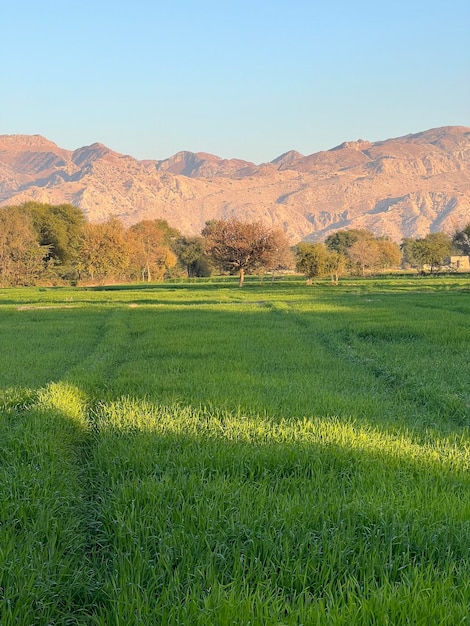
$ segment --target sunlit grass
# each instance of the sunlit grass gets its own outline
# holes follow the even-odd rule
[[[7,390],[0,394],[1,419],[0,424],[0,486],[2,496],[0,500],[0,624],[25,624],[76,623],[89,598],[94,578],[84,562],[87,540],[86,524],[87,508],[79,457],[87,427],[81,405],[74,391],[65,385],[53,385],[36,393],[26,390]]]
[[[466,624],[470,602],[470,458],[469,433],[470,399],[468,358],[470,294],[466,280],[400,280],[348,281],[337,289],[323,283],[308,289],[300,280],[249,282],[243,291],[229,281],[95,290],[1,290],[0,337],[3,358],[0,369],[0,624],[262,624]]]

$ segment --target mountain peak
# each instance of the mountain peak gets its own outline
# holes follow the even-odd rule
[[[96,142],[88,146],[85,146],[74,151],[72,157],[72,161],[77,165],[81,166],[105,157],[118,158],[122,157],[122,155],[113,151],[102,143]]]
[[[19,204],[28,200],[38,200],[52,204],[71,203],[81,208],[90,221],[102,221],[114,215],[128,225],[144,219],[163,219],[186,235],[199,234],[206,221],[230,216],[242,220],[261,221],[284,230],[293,244],[302,239],[320,240],[339,229],[366,228],[378,235],[387,235],[398,242],[403,237],[414,237],[441,230],[450,232],[470,223],[470,129],[465,127],[444,127],[373,143],[362,141],[346,142],[334,149],[303,156],[295,150],[288,151],[270,163],[258,165],[239,159],[226,159],[203,152],[182,151],[163,161],[139,160],[118,153],[97,142],[74,151],[65,150],[40,135],[0,135],[0,205]]]
[[[272,164],[280,166],[280,165],[284,165],[288,163],[292,163],[294,161],[298,159],[303,158],[303,155],[299,152],[295,150],[290,150],[285,152],[271,161]]]
[[[49,151],[55,149],[59,149],[57,144],[38,134],[33,135],[15,134],[0,135],[0,149],[3,149],[15,151],[22,151],[26,149],[37,151]]]
[[[365,140],[359,139],[355,141],[348,141],[344,142],[330,150],[331,152],[340,150],[345,149],[351,149],[361,151],[366,150],[373,145],[371,142]]]
[[[243,171],[252,171],[257,168],[253,163],[239,159],[224,159],[215,155],[203,152],[197,152],[181,151],[167,159],[155,162],[157,171],[164,172],[191,177],[208,177],[217,176],[236,177]]]

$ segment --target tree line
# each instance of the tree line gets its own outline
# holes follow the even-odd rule
[[[208,276],[214,271],[238,275],[241,287],[246,273],[294,269],[305,274],[308,280],[329,275],[335,284],[344,273],[365,274],[400,266],[437,271],[448,254],[470,254],[470,224],[452,237],[442,233],[432,233],[421,239],[404,239],[400,246],[386,237],[375,237],[370,231],[354,229],[338,231],[326,238],[324,243],[301,243],[291,248],[283,231],[268,228],[260,222],[243,222],[233,219],[221,219],[208,221],[199,237],[186,237],[162,219],[144,220],[129,227],[124,226],[120,220],[113,218],[101,223],[88,223],[81,210],[70,204],[51,205],[28,201],[20,206],[0,208],[0,286],[73,283],[101,283],[107,281],[153,281],[184,275],[189,277]]]
[[[416,269],[423,273],[434,273],[444,268],[447,272],[454,269],[452,265],[446,264],[446,258],[455,255],[470,255],[470,222],[464,229],[455,233],[453,237],[442,232],[430,233],[422,238],[404,238],[400,245],[385,237],[376,237],[369,230],[354,229],[338,231],[328,236],[324,243],[300,243],[296,249],[296,269],[306,275],[308,282],[317,277],[330,276],[333,283],[337,284],[340,276],[346,273],[363,276],[369,273],[381,272],[390,268]]]
[[[184,273],[189,276],[210,275],[209,258],[205,252],[202,237],[187,238],[163,220],[145,220],[126,228],[120,220],[113,218],[101,223],[88,223],[80,209],[70,204],[51,205],[34,202],[28,202],[18,206],[11,206],[0,209],[0,285],[5,286],[88,282],[95,283],[106,281],[153,281]]]

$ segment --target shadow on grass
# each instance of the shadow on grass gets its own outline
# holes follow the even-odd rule
[[[208,413],[186,406],[167,406],[132,398],[88,405],[83,391],[60,382],[41,390],[13,394],[3,400],[3,415],[16,429],[0,439],[4,503],[2,522],[6,558],[14,570],[2,568],[3,623],[35,623],[126,624],[138,618],[145,623],[159,623],[173,611],[189,623],[207,623],[223,609],[232,611],[230,623],[244,623],[240,613],[247,604],[255,624],[300,621],[327,624],[332,614],[361,616],[373,598],[394,623],[460,623],[468,608],[469,591],[465,576],[469,566],[470,529],[467,515],[468,473],[462,461],[379,434],[374,444],[371,433],[324,420],[313,424],[274,424],[266,420],[251,420],[229,413]],[[16,478],[22,472],[23,490],[4,488]],[[447,621],[436,622],[436,612],[445,606]],[[32,515],[23,502],[29,497],[29,506],[48,515]],[[396,602],[396,591],[402,589],[402,602]],[[212,598],[212,610],[206,613],[208,598]],[[191,609],[200,616],[189,620]]]
[[[212,406],[254,414],[302,419],[306,416],[336,416],[392,430],[412,428],[418,433],[428,428],[444,437],[470,425],[470,399],[465,375],[468,365],[463,350],[468,334],[460,299],[448,304],[447,309],[439,319],[434,309],[419,311],[419,316],[410,316],[410,305],[398,297],[392,301],[365,302],[359,306],[332,305],[325,297],[319,298],[308,310],[284,300],[269,302],[252,298],[253,290],[246,291],[247,299],[216,304],[191,298],[187,301],[166,300],[159,309],[147,307],[156,300],[144,298],[141,307],[129,308],[139,301],[112,303],[108,307],[66,310],[56,309],[26,310],[4,316],[1,341],[4,359],[0,366],[0,379],[3,385],[39,386],[53,380],[67,379],[98,399],[109,401],[123,396],[159,398],[163,403],[178,400],[191,405]],[[419,295],[417,306],[427,301],[426,295]]]

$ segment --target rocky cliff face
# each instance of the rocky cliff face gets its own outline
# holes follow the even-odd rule
[[[320,240],[339,228],[368,228],[378,235],[387,235],[398,241],[403,237],[423,236],[430,231],[444,230],[452,231],[470,222],[470,129],[463,127],[443,127],[404,137],[373,143],[365,141],[347,142],[330,150],[304,156],[294,151],[287,152],[271,162],[259,165],[238,159],[224,159],[204,153],[181,152],[165,160],[155,161],[139,161],[130,156],[119,154],[98,143],[70,152],[40,136],[0,135],[0,205],[9,205],[31,200],[56,204],[66,202],[80,207],[90,221],[100,221],[115,215],[128,225],[143,219],[163,218],[186,234],[198,234],[208,219],[233,216],[245,220],[261,220],[270,225],[282,228],[293,242],[303,239]]]

